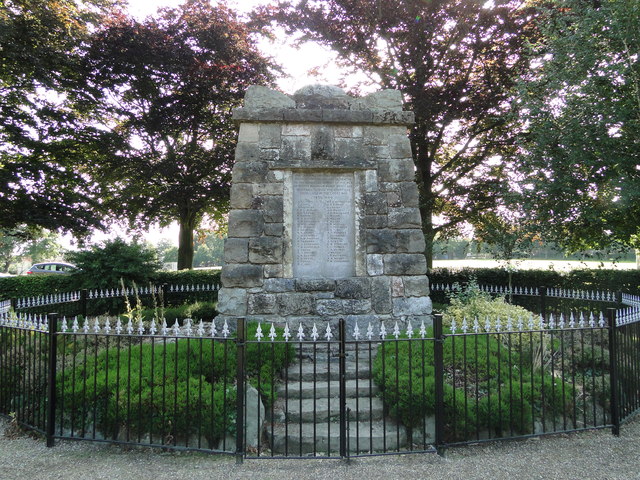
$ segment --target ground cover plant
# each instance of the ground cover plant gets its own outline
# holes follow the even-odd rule
[[[237,347],[232,334],[227,340],[194,337],[176,339],[168,337],[138,340],[125,336],[90,345],[80,337],[77,345],[66,343],[64,349],[65,365],[56,378],[57,391],[64,427],[83,437],[95,430],[110,438],[135,438],[148,437],[151,443],[170,443],[195,437],[205,439],[210,448],[214,448],[219,440],[235,433],[236,395],[236,369]],[[269,406],[275,399],[274,383],[279,373],[293,358],[293,346],[286,344],[267,344],[247,343],[246,348],[246,373],[250,383],[258,388],[264,403]],[[257,324],[248,324],[247,339],[255,335]]]
[[[537,316],[520,307],[508,304],[503,298],[494,298],[480,291],[472,284],[470,288],[458,290],[450,296],[451,303],[444,311],[444,408],[446,441],[470,440],[486,434],[495,437],[555,429],[557,421],[575,428],[603,423],[609,396],[607,332],[599,326],[565,330],[542,328]],[[435,414],[435,368],[433,328],[426,332],[426,340],[401,337],[399,341],[383,341],[374,362],[373,374],[390,415],[411,429],[423,427],[426,417]],[[506,333],[509,318],[514,332]],[[518,331],[518,322],[531,332]],[[485,332],[487,323],[492,333]],[[467,333],[463,334],[463,324]]]

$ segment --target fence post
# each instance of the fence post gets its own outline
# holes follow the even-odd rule
[[[611,412],[612,434],[619,436],[620,430],[620,417],[618,391],[618,370],[617,361],[618,357],[617,350],[616,319],[616,308],[608,308],[607,310],[609,337],[609,352],[610,374],[610,386],[611,394],[610,398]]]
[[[240,465],[243,461],[245,452],[245,420],[244,416],[245,410],[245,348],[246,333],[245,324],[245,318],[237,317],[237,327],[236,344],[237,348],[236,359],[237,360],[236,367],[237,394],[236,407],[236,463]]]
[[[346,350],[345,321],[342,317],[339,321],[339,384],[340,416],[340,455],[342,459],[346,458],[348,454],[347,449],[347,427],[346,394]]]
[[[438,455],[444,456],[444,375],[443,346],[444,338],[442,329],[443,315],[438,313],[434,315],[434,352],[435,386],[435,444]]]
[[[539,289],[540,302],[540,306],[541,316],[543,323],[546,323],[546,301],[547,287],[545,286],[540,286]]]
[[[616,291],[616,305],[619,309],[623,304],[623,294],[622,290],[618,290],[619,291]]]
[[[57,333],[58,313],[50,313],[48,316],[48,324],[49,328],[48,335],[48,371],[47,394],[46,429],[46,447],[54,447],[55,422],[56,400],[56,381]]]

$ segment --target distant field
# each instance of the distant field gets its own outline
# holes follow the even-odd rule
[[[513,260],[511,265],[520,270],[531,270],[535,269],[544,270],[552,269],[556,271],[565,271],[575,269],[583,269],[587,268],[594,269],[618,269],[623,270],[636,269],[636,262],[614,262],[580,261],[548,260]],[[504,261],[470,259],[462,260],[434,260],[434,268],[497,268],[506,266]]]

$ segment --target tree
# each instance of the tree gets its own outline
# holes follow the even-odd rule
[[[83,173],[83,161],[96,156],[90,142],[80,142],[77,136],[77,123],[88,111],[70,107],[68,97],[80,82],[78,49],[88,34],[89,26],[98,22],[102,14],[116,4],[118,0],[88,0],[80,4],[71,0],[0,0],[0,124],[0,228],[11,230],[20,229],[20,225],[32,225],[55,230],[59,228],[82,235],[102,224],[92,211],[97,205],[95,187]],[[84,135],[91,136],[92,132],[86,129]]]
[[[54,259],[60,255],[62,248],[57,234],[38,228],[31,228],[22,226],[11,230],[0,230],[0,271],[7,272],[14,267],[17,262],[24,258],[29,257],[32,262],[36,263],[50,259]],[[24,231],[29,228],[30,231]]]
[[[79,272],[73,274],[77,281],[78,288],[118,288],[122,279],[128,287],[133,281],[138,285],[146,285],[153,276],[154,272],[160,268],[156,250],[147,245],[135,242],[128,244],[123,239],[117,238],[81,251],[70,252],[66,257],[79,268]]]
[[[429,1],[393,0],[342,0],[285,2],[260,10],[254,18],[258,24],[273,22],[283,26],[288,34],[301,34],[299,41],[315,41],[330,47],[338,53],[344,65],[369,74],[372,82],[382,87],[401,90],[408,108],[416,114],[416,123],[410,133],[417,178],[421,193],[421,209],[428,265],[432,266],[432,244],[437,235],[445,237],[453,235],[462,223],[480,221],[482,212],[496,209],[506,188],[505,167],[512,153],[516,128],[514,124],[516,103],[512,102],[511,90],[519,76],[528,69],[526,43],[535,32],[531,27],[531,10],[511,0],[480,1],[476,0],[433,0]]]
[[[516,174],[519,179],[520,197],[517,201],[523,206],[524,214],[535,222],[535,228],[544,232],[547,239],[556,242],[567,250],[576,251],[594,248],[640,247],[640,86],[640,3],[636,1],[598,0],[555,0],[543,13],[541,25],[544,40],[534,46],[539,59],[539,67],[533,70],[527,83],[522,85],[523,119],[530,125],[521,140],[522,153]]]
[[[271,77],[268,62],[259,54],[246,26],[237,20],[234,13],[224,6],[211,6],[207,0],[188,0],[178,8],[161,10],[156,17],[140,22],[122,15],[114,17],[95,34],[87,51],[88,85],[103,94],[94,100],[101,104],[104,128],[117,135],[120,142],[119,149],[97,166],[94,173],[111,191],[105,203],[115,216],[127,218],[131,226],[154,224],[166,225],[177,219],[180,227],[178,269],[192,268],[194,232],[206,214],[218,219],[227,207],[236,131],[231,122],[232,107],[239,106],[248,85],[269,83]]]

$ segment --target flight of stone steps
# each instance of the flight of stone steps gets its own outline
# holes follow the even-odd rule
[[[298,360],[289,367],[285,375],[285,382],[278,387],[272,427],[268,427],[272,453],[293,456],[317,455],[322,456],[335,456],[340,450],[340,408],[339,359],[337,352],[305,345],[298,355]],[[372,361],[375,356],[375,345],[365,344],[357,353],[351,344],[346,356],[346,406],[348,413],[348,435],[347,446],[350,453],[371,453],[398,449],[406,443],[406,429],[384,416],[383,401],[377,396],[378,390],[371,376]]]

